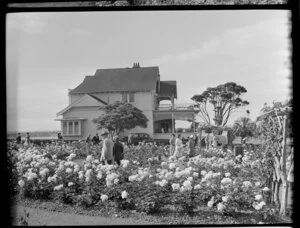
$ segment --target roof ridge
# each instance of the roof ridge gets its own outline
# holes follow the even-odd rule
[[[149,66],[145,67],[136,67],[132,68],[134,67],[130,67],[116,68],[108,68],[100,69],[96,69],[96,71],[105,70],[123,70],[134,69],[149,68],[160,68],[157,66]]]

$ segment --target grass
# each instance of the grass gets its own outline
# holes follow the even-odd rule
[[[66,213],[93,216],[99,216],[111,218],[115,217],[132,219],[148,221],[154,224],[257,224],[263,220],[262,215],[251,212],[239,213],[234,216],[226,216],[219,212],[210,210],[206,207],[198,207],[194,216],[190,216],[181,211],[179,207],[172,205],[165,206],[160,212],[152,215],[147,215],[147,214],[129,210],[119,211],[114,208],[108,210],[96,205],[89,208],[84,208],[77,205],[69,205],[56,201],[50,200],[34,200],[18,196],[12,201],[19,205],[28,207]],[[292,221],[283,219],[279,217],[275,217],[266,224],[287,223],[291,223]]]

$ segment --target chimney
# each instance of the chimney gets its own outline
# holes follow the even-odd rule
[[[140,64],[138,63],[133,63],[133,68],[139,68],[140,66]]]

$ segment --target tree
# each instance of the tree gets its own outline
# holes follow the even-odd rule
[[[255,134],[256,128],[256,126],[254,122],[252,122],[250,118],[246,117],[242,117],[240,118],[234,122],[233,127],[233,133],[235,136],[239,136],[243,139],[249,136],[251,137]]]
[[[266,157],[270,157],[269,161],[273,170],[273,180],[272,193],[273,195],[272,200],[279,206],[281,215],[286,215],[287,202],[288,184],[287,177],[288,173],[292,167],[287,167],[287,139],[291,134],[292,131],[291,126],[290,118],[289,118],[291,110],[291,102],[283,103],[279,102],[275,102],[272,106],[265,105],[261,111],[261,115],[257,118],[257,124],[259,128],[260,135],[265,138],[266,144],[266,150],[265,148]],[[279,197],[279,190],[282,186],[281,199]]]
[[[93,122],[97,125],[97,129],[105,128],[110,131],[110,133],[114,134],[114,133],[118,134],[126,129],[128,130],[138,126],[141,127],[146,128],[148,120],[146,116],[142,113],[143,112],[129,103],[128,103],[117,102],[113,104],[109,104],[105,106],[100,108],[100,109],[105,112],[97,118],[93,119]]]
[[[211,120],[210,116],[208,112],[208,106],[210,105],[213,107],[214,115],[213,119],[215,126],[222,126],[222,127],[226,125],[231,114],[236,110],[241,107],[249,104],[249,102],[240,98],[243,94],[247,92],[247,91],[244,87],[233,82],[227,82],[229,83],[222,84],[215,87],[210,87],[205,90],[202,94],[198,95],[194,95],[191,99],[198,104],[199,112],[200,117],[206,124],[211,125]]]

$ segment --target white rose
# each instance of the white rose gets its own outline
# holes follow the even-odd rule
[[[54,191],[58,191],[62,189],[63,188],[63,184],[59,185],[54,187]]]
[[[100,197],[102,201],[103,202],[108,199],[108,196],[106,195],[101,195],[101,197]]]
[[[223,198],[222,196],[222,201],[225,202],[227,202],[229,197],[228,196],[224,196]]]
[[[269,191],[270,189],[267,187],[265,187],[261,190],[265,191]]]
[[[72,169],[71,168],[67,168],[66,171],[66,173],[72,173]]]
[[[256,195],[255,198],[255,200],[261,200],[263,198],[262,195]]]
[[[218,211],[222,211],[226,208],[225,207],[223,203],[218,203],[217,205],[217,209]]]
[[[121,196],[124,200],[125,199],[128,197],[128,193],[125,191],[124,190],[121,194]]]
[[[26,183],[22,180],[21,179],[18,183],[21,188],[23,188],[25,184]]]
[[[207,204],[207,205],[210,209],[213,205],[215,203],[213,201],[209,201]]]
[[[172,186],[173,191],[180,189],[180,185],[177,183],[173,183]]]
[[[200,184],[196,184],[198,185],[195,185],[194,189],[201,189],[201,185]]]
[[[195,173],[194,171],[193,176],[197,178],[199,175],[196,171]]]

